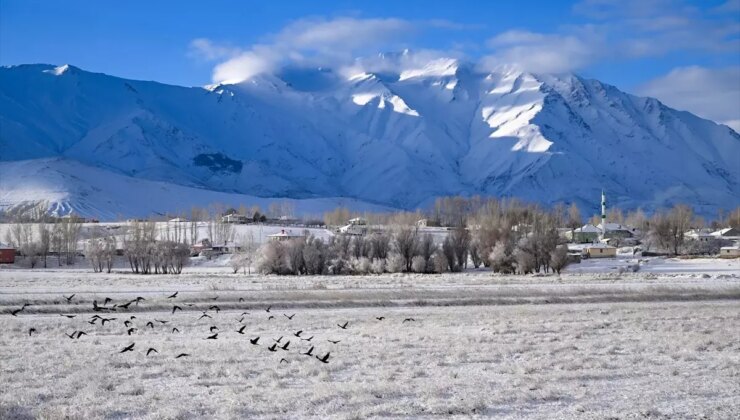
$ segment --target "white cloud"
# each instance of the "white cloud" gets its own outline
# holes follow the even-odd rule
[[[493,49],[493,53],[482,58],[480,63],[483,68],[489,69],[504,65],[513,66],[528,71],[542,73],[560,73],[573,71],[584,67],[592,63],[597,57],[599,53],[600,37],[595,33],[586,34],[584,29],[581,34],[545,34],[519,30],[512,30],[500,34],[490,39],[486,44]]]
[[[192,40],[189,46],[188,56],[205,61],[213,61],[227,58],[235,56],[241,52],[239,48],[226,45],[222,45],[216,44],[205,38],[199,38]]]
[[[711,69],[698,66],[676,68],[664,76],[652,80],[639,87],[637,91],[642,95],[654,97],[674,108],[688,111],[705,118],[728,125],[740,133],[740,66],[735,66],[717,69]]]

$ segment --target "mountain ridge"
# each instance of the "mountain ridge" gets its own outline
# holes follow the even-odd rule
[[[667,107],[658,100],[626,94],[613,86],[574,75],[538,75],[507,69],[482,74],[452,59],[395,72],[342,74],[326,69],[294,69],[281,75],[263,75],[234,84],[217,84],[204,87],[181,87],[150,81],[136,81],[85,71],[73,66],[27,65],[0,68],[0,161],[10,162],[59,157],[129,177],[195,188],[265,197],[319,198],[341,196],[392,207],[409,208],[428,206],[436,196],[460,194],[517,197],[549,205],[557,201],[574,202],[587,211],[597,208],[600,189],[606,189],[613,204],[627,208],[642,207],[648,210],[685,201],[707,215],[740,203],[740,136],[728,127]],[[0,180],[0,193],[17,188]]]

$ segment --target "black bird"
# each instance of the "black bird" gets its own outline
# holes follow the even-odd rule
[[[63,295],[64,298],[66,299],[67,303],[70,303],[73,298],[74,298],[75,294],[73,294],[68,297]]]
[[[23,304],[22,307],[24,309],[29,306],[31,306],[31,304],[28,304],[27,302]]]
[[[242,326],[239,330],[235,331],[240,334],[244,334],[244,330],[246,327],[247,326]]]
[[[280,362],[278,363],[284,363],[282,362],[288,363],[288,362],[285,358],[281,358]]]
[[[154,327],[154,326],[153,322],[150,321],[145,325],[153,329]]]
[[[207,337],[206,339],[213,339],[213,340],[217,339],[218,335],[218,333],[216,333],[212,335]]]
[[[244,302],[244,298],[242,297],[240,297],[239,300],[239,302]]]
[[[412,322],[416,320],[413,318],[407,318],[403,320],[402,323],[408,322]]]
[[[92,316],[91,319],[95,320],[99,319],[103,318],[102,317],[96,314]]]
[[[146,353],[147,356],[149,356],[151,352],[158,353],[158,351],[157,350],[153,348],[149,348]]]
[[[266,308],[266,312],[268,312],[269,314],[271,307],[271,305]]]
[[[209,310],[215,310],[217,314],[220,310],[220,309],[217,305],[213,305],[209,307]]]
[[[125,327],[128,327],[126,328],[131,327],[129,326],[133,323],[129,320],[125,320],[124,323]]]
[[[101,318],[101,325],[103,325],[104,326],[106,322],[110,322],[111,321],[116,320],[116,318]]]
[[[105,306],[109,303],[113,301],[111,300],[113,299],[106,297],[104,301],[103,306]]]
[[[376,320],[381,321],[385,319],[385,317],[383,316],[379,316],[381,317],[376,317]]]
[[[268,350],[275,353],[276,349],[277,344],[273,344],[273,345],[268,347]]]
[[[176,291],[175,293],[167,297],[169,299],[176,298],[179,292]]]
[[[83,335],[87,335],[86,333],[82,331],[78,331],[77,334],[76,338],[78,339]]]
[[[142,301],[147,300],[144,298],[139,296],[135,299],[134,300],[137,306],[138,306],[138,304]]]
[[[133,349],[135,345],[135,343],[133,343],[131,344],[120,351],[120,353],[124,353],[126,352],[133,351]]]
[[[129,335],[129,336],[138,329],[132,327],[127,330],[127,335]]]
[[[280,348],[286,351],[288,351],[288,348],[290,344],[290,341],[289,340]]]
[[[276,343],[280,343],[283,338],[283,336],[281,336],[276,340],[277,339],[273,339]]]
[[[182,308],[180,306],[174,305],[172,310],[172,314],[174,314],[176,310],[181,310],[182,312]]]
[[[34,328],[30,328],[29,331],[29,336],[30,336],[35,332],[36,332],[38,331]]]
[[[129,309],[127,308],[135,301],[131,300],[133,301],[130,301],[124,304],[123,304],[117,306],[125,309]]]
[[[268,318],[268,320],[271,320],[275,318],[274,316],[270,315]]]
[[[332,341],[334,340],[326,340],[329,342],[333,344],[337,344],[341,342],[340,340]]]
[[[177,359],[183,357],[187,357],[191,355],[186,353],[182,353],[178,355],[175,358]]]
[[[211,316],[204,312],[199,318],[199,319],[206,318],[210,318],[208,319],[212,318]]]
[[[156,319],[154,320],[162,324],[166,324],[170,321],[162,320],[158,320]]]
[[[60,314],[60,316],[65,317],[71,319],[75,317],[77,315],[65,314]]]
[[[180,332],[179,329],[175,328],[173,328],[172,331],[172,333],[178,332],[178,333]]]
[[[70,338],[70,339],[74,339],[77,332],[78,331],[74,331],[70,334],[66,334],[66,333],[64,334]]]
[[[309,341],[309,342],[315,337],[313,336],[312,336],[308,338],[301,338],[301,340],[305,341]]]
[[[237,321],[240,323],[242,323],[244,321],[244,317],[242,317]]]
[[[295,315],[295,313],[293,314],[290,316],[289,316],[285,314],[283,314],[284,316],[290,320],[292,320]]]
[[[218,300],[218,298],[220,297],[216,296],[211,299],[214,301]]]
[[[260,338],[259,336],[257,337],[249,340],[251,344],[256,345],[258,345],[258,342]]]
[[[17,316],[17,314],[24,310],[24,307],[22,307],[22,308],[14,310],[10,312],[12,316]]]
[[[240,316],[248,315],[250,313],[248,312],[243,312]]]
[[[330,352],[327,352],[323,357],[319,358],[319,355],[315,356],[317,359],[323,363],[328,363],[329,355],[330,357]]]
[[[300,354],[311,356],[313,355],[314,346],[311,346],[309,350],[307,352],[303,353]]]
[[[301,338],[300,337],[303,332],[303,330],[300,330],[296,332],[295,331],[294,336]]]
[[[136,316],[132,315],[131,315],[129,319],[134,320],[132,319],[136,319]]]
[[[344,325],[337,324],[337,326],[338,326],[342,329],[346,329],[348,325],[348,321],[347,320],[344,324]]]
[[[216,326],[211,326],[209,330],[210,330],[210,331],[212,334],[214,330],[218,330],[218,327]]]
[[[98,319],[93,319],[90,321],[85,321],[88,323],[92,325],[95,325],[97,320]]]

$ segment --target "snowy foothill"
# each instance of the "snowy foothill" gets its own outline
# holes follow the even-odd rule
[[[373,276],[276,276],[233,274],[225,257],[195,260],[180,275],[134,276],[121,264],[111,273],[94,273],[81,263],[60,269],[0,268],[0,418],[259,418],[476,417],[560,419],[624,418],[738,418],[740,414],[740,348],[735,332],[740,316],[740,260],[646,258],[639,273],[620,271],[617,265],[634,263],[628,258],[589,260],[571,266],[561,275],[511,276],[476,270],[438,275],[388,274]],[[94,316],[110,319],[102,325]]]

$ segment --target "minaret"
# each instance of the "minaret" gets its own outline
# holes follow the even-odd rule
[[[601,199],[601,214],[602,234],[602,238],[604,238],[606,234],[606,199],[605,194],[603,189],[602,188]]]

